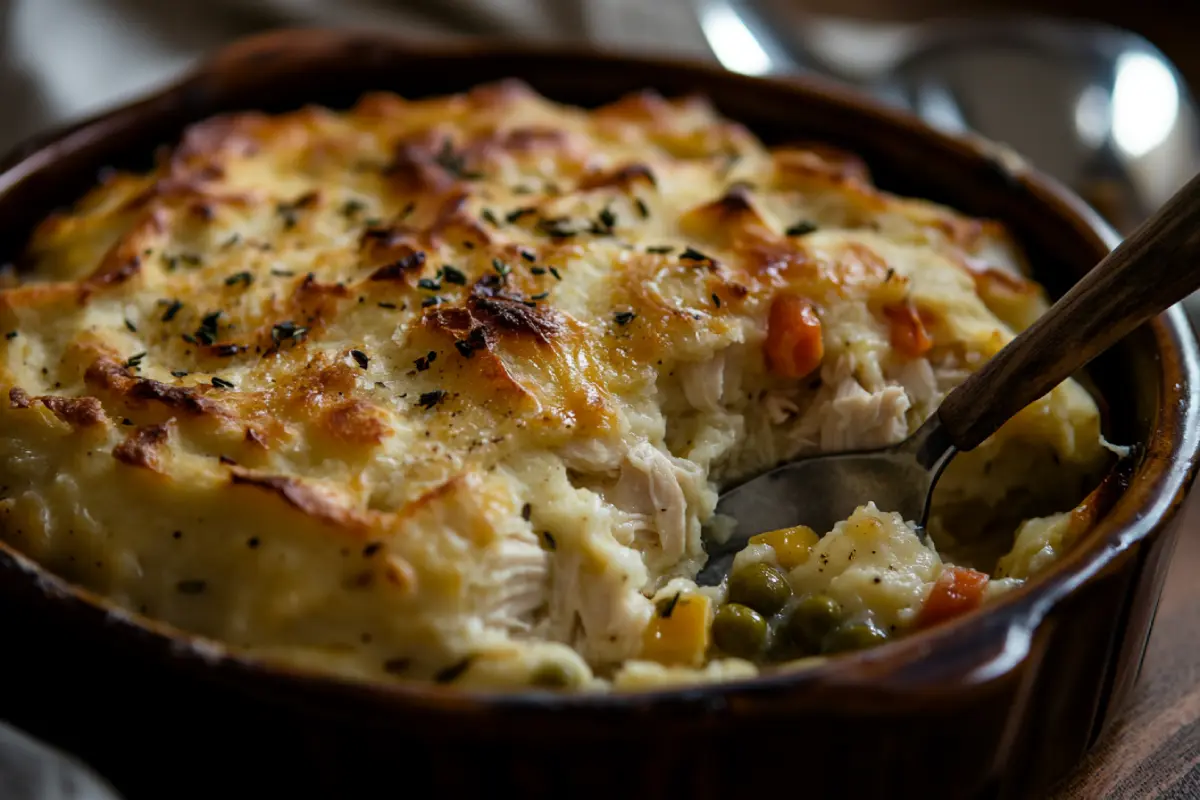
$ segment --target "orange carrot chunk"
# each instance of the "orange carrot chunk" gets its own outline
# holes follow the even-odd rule
[[[820,366],[824,353],[821,323],[811,303],[798,295],[784,294],[775,298],[770,309],[764,351],[769,370],[780,377],[795,379],[807,376]]]
[[[927,627],[969,612],[981,604],[989,578],[986,573],[963,567],[947,566],[939,576],[917,617],[917,627]]]
[[[933,343],[916,308],[910,302],[899,305],[887,306],[883,310],[890,327],[890,341],[893,348],[907,357],[914,358],[924,355],[931,349]]]

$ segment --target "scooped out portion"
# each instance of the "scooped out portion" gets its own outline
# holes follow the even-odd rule
[[[1114,461],[1095,401],[1076,381],[1064,382],[946,470],[934,499],[928,539],[871,498],[830,532],[796,527],[755,536],[723,587],[697,587],[719,488],[796,455],[892,445],[913,432],[949,392],[1048,307],[1003,225],[874,188],[866,165],[851,154],[811,142],[770,147],[699,99],[637,94],[593,110],[553,103],[520,83],[504,82],[420,101],[372,93],[344,112],[312,107],[280,115],[240,113],[198,122],[145,173],[113,172],[73,207],[45,219],[0,293],[0,380],[9,400],[0,406],[0,539],[125,610],[204,637],[236,654],[360,681],[413,681],[501,690],[625,690],[742,678],[880,644],[969,613],[1047,568],[1087,530],[1081,503]]]

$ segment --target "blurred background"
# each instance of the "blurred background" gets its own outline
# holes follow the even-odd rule
[[[223,44],[249,33],[282,26],[331,26],[391,29],[422,41],[470,34],[508,37],[528,41],[563,41],[715,60],[729,68],[753,74],[819,73],[901,106],[952,132],[978,132],[1009,146],[1080,193],[1122,231],[1128,231],[1200,167],[1200,128],[1187,86],[1200,82],[1200,50],[1191,43],[1200,21],[1200,4],[1190,0],[869,0],[0,0],[0,151],[47,127],[94,113],[162,85]]]

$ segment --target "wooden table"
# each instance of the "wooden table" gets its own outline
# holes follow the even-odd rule
[[[1053,796],[1054,800],[1169,798],[1175,800],[1200,797],[1200,579],[1200,494],[1193,494],[1183,515],[1181,535],[1172,562],[1139,681],[1131,701],[1118,722],[1070,778],[1063,782]]]

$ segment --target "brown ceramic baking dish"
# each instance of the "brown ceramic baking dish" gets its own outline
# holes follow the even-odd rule
[[[1179,531],[1177,510],[1192,480],[1197,453],[1197,345],[1184,315],[1176,308],[1141,329],[1092,365],[1091,376],[1106,402],[1110,438],[1138,446],[1096,497],[1097,522],[1078,548],[1045,575],[987,610],[880,649],[834,660],[808,671],[733,684],[621,696],[473,695],[433,686],[365,686],[258,665],[223,654],[218,647],[120,613],[0,545],[0,716],[83,756],[131,799],[234,796],[367,797],[519,792],[524,796],[767,797],[789,786],[809,796],[1032,797],[1047,790],[1103,734],[1137,677],[1169,556]],[[105,166],[137,166],[192,121],[234,109],[286,110],[309,102],[348,107],[364,90],[389,89],[411,96],[446,93],[503,77],[519,77],[553,99],[592,106],[649,86],[669,95],[698,91],[767,140],[823,139],[864,155],[881,186],[1005,220],[1030,252],[1039,279],[1057,293],[1104,255],[1116,238],[1080,201],[985,143],[951,138],[826,86],[745,78],[697,64],[598,53],[475,43],[426,48],[379,34],[291,31],[257,37],[222,51],[182,82],[140,102],[28,143],[0,164],[0,257],[13,255],[39,217],[79,196]]]

